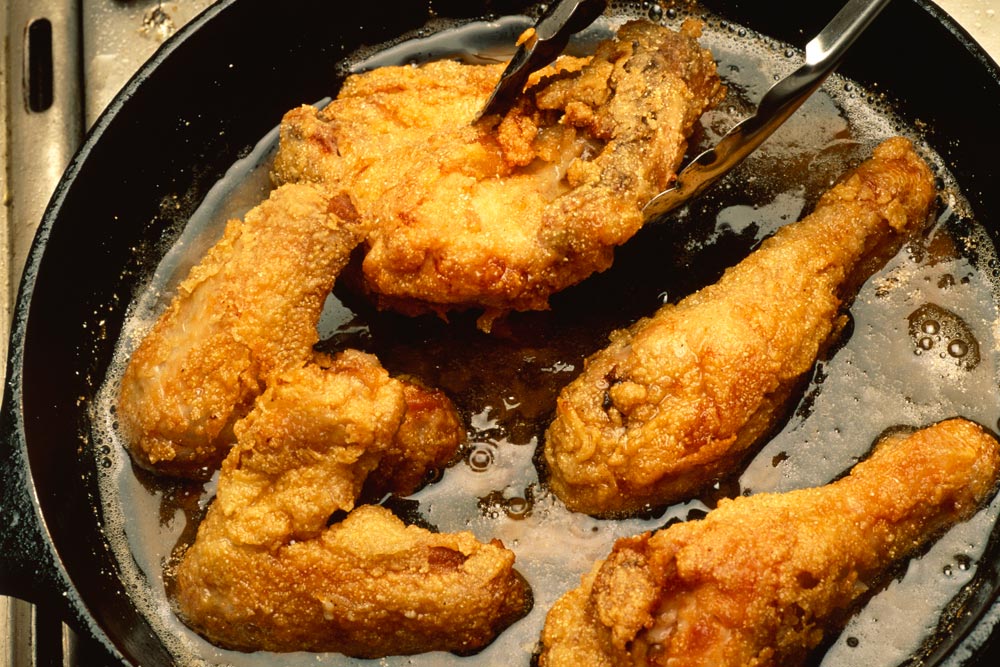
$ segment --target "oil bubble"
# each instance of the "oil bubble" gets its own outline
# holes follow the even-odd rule
[[[508,518],[515,520],[521,520],[531,515],[533,504],[533,491],[532,487],[525,488],[524,495],[515,495],[508,497],[508,494],[500,490],[495,490],[478,500],[477,504],[483,516],[492,519],[497,519],[504,515]]]
[[[938,341],[947,342],[940,354],[924,357],[928,359],[939,359],[949,365],[956,365],[965,370],[972,370],[977,367],[980,361],[979,343],[967,323],[958,315],[934,303],[928,303],[919,307],[908,316],[909,325],[908,329],[913,345],[914,354],[920,356],[922,352],[932,350]]]
[[[520,519],[524,518],[530,513],[531,505],[528,499],[521,497],[513,497],[506,500],[504,509],[509,517],[515,519]]]
[[[466,457],[466,463],[474,472],[484,472],[492,466],[494,459],[494,454],[493,449],[490,445],[483,443],[474,443],[470,449]]]

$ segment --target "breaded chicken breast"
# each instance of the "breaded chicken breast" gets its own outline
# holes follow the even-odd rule
[[[136,463],[157,473],[205,479],[215,471],[233,443],[233,425],[246,414],[270,377],[311,360],[318,337],[316,326],[326,298],[351,252],[365,234],[347,196],[331,196],[312,184],[296,184],[277,189],[241,221],[228,222],[224,235],[181,283],[171,304],[133,353],[121,383],[118,414],[124,438]]]
[[[530,608],[530,591],[513,567],[514,554],[497,541],[482,545],[470,533],[442,534],[407,525],[379,506],[353,507],[367,477],[387,463],[390,472],[399,466],[397,439],[408,408],[407,389],[387,374],[372,356],[350,350],[331,359],[280,374],[258,399],[252,411],[234,427],[238,442],[223,463],[216,497],[176,572],[176,601],[181,619],[209,640],[224,647],[248,651],[334,651],[361,658],[439,650],[467,653],[481,648]],[[434,420],[438,427],[421,430],[422,449],[452,452],[465,434],[456,421]],[[435,399],[432,395],[419,421],[427,424]],[[403,473],[403,485],[415,474],[412,467]]]
[[[611,336],[611,345],[587,359],[584,372],[560,393],[554,419],[546,434],[544,452],[553,491],[570,509],[597,515],[631,512],[688,498],[734,469],[781,417],[794,388],[842,327],[844,303],[877,259],[925,224],[936,193],[933,175],[907,139],[893,138],[876,148],[873,155],[822,197],[811,216],[781,229],[742,262],[727,271],[719,281]]]
[[[633,236],[643,224],[642,205],[672,182],[692,129],[703,112],[721,99],[723,92],[712,56],[697,44],[701,24],[692,20],[678,32],[646,22],[627,23],[587,61],[567,57],[532,77],[520,102],[504,116],[474,121],[503,68],[437,61],[420,67],[388,67],[348,78],[336,100],[321,111],[305,106],[285,116],[274,174],[277,182],[316,181],[349,192],[356,210],[371,224],[363,263],[364,285],[382,304],[410,314],[476,308],[485,311],[479,325],[486,330],[494,318],[508,311],[546,309],[550,295],[612,265],[613,249]]]
[[[581,586],[560,598],[548,614],[542,637],[541,667],[609,667],[659,665],[674,667],[790,667],[803,664],[808,653],[872,586],[878,585],[892,565],[920,550],[945,529],[968,518],[995,492],[1000,466],[998,442],[974,423],[955,418],[906,436],[900,434],[881,441],[869,459],[857,465],[848,476],[827,486],[781,494],[763,494],[722,502],[702,520],[681,523],[652,534],[648,533],[618,541],[609,556],[584,577]]]

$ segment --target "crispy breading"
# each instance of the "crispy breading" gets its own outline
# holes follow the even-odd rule
[[[783,228],[714,284],[612,335],[610,345],[587,359],[584,372],[559,394],[555,419],[546,433],[545,452],[552,490],[573,510],[601,515],[638,510],[688,498],[733,469],[782,416],[793,389],[843,325],[842,305],[861,275],[873,269],[870,262],[924,224],[936,195],[933,176],[907,139],[893,138],[877,147],[873,155],[821,198],[811,216]]]
[[[892,565],[914,554],[947,528],[970,517],[995,491],[1000,469],[1000,447],[995,439],[974,423],[954,418],[907,436],[895,435],[882,440],[868,460],[857,465],[846,478],[824,487],[724,501],[704,518],[618,541],[607,559],[597,564],[578,588],[564,595],[549,612],[542,635],[541,667],[656,665],[675,667],[785,667],[800,666],[831,624],[835,627],[868,589],[878,585]]]
[[[335,279],[363,235],[356,214],[347,197],[330,195],[310,184],[294,184],[274,190],[269,199],[246,214],[244,221],[230,220],[223,236],[181,283],[171,304],[134,352],[122,380],[118,411],[122,431],[135,462],[158,473],[204,479],[213,473],[233,443],[233,424],[247,413],[269,377],[310,360],[318,338],[316,324]]]
[[[400,496],[411,495],[427,482],[429,474],[438,474],[454,457],[459,444],[465,441],[465,427],[453,404],[440,390],[429,388],[409,379],[402,380],[404,401],[406,407],[405,418],[381,457],[377,471],[366,482],[365,489],[371,496],[378,497],[390,492]]]
[[[643,224],[642,205],[671,182],[686,148],[687,137],[703,111],[718,102],[723,93],[711,54],[696,43],[701,24],[691,20],[678,32],[646,22],[625,23],[614,39],[602,43],[589,61],[565,58],[533,77],[519,103],[502,118],[492,116],[473,123],[502,69],[437,61],[423,66],[385,68],[348,78],[337,99],[320,112],[305,106],[289,113],[282,123],[281,144],[274,171],[277,182],[312,180],[348,191],[361,216],[373,223],[363,264],[364,282],[382,305],[410,313],[471,308],[485,309],[479,325],[488,329],[493,318],[511,310],[546,309],[550,295],[612,265],[613,249],[633,236]]]
[[[370,356],[350,350],[322,364],[310,364],[278,376],[258,399],[253,410],[234,427],[238,441],[223,463],[216,497],[176,572],[176,603],[185,622],[217,645],[242,650],[333,651],[363,658],[441,650],[463,653],[478,650],[529,608],[530,594],[526,584],[513,567],[514,555],[497,541],[482,545],[469,533],[439,534],[404,524],[383,507],[353,506],[367,476],[376,470],[391,448],[407,411],[406,389]],[[465,431],[440,426],[434,432],[448,441],[429,449],[453,451]],[[432,395],[420,421],[438,408]],[[348,511],[344,520],[329,526],[330,517]],[[421,433],[425,444],[432,432]]]

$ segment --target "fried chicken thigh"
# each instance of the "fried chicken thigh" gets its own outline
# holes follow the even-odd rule
[[[318,338],[316,324],[332,284],[363,235],[359,221],[347,197],[329,195],[312,184],[296,184],[276,189],[267,200],[247,214],[244,221],[229,221],[223,236],[180,284],[174,300],[134,352],[122,380],[118,408],[122,430],[135,462],[157,473],[204,479],[215,471],[233,442],[233,424],[247,413],[269,377],[309,361]]]
[[[943,530],[970,517],[994,493],[1000,470],[1000,453],[995,439],[973,423],[957,418],[905,436],[891,436],[880,443],[868,460],[857,465],[847,477],[828,486],[779,494],[763,494],[722,502],[702,520],[677,524],[658,532],[619,540],[608,557],[585,576],[581,586],[561,597],[550,611],[542,634],[541,667],[607,667],[659,665],[674,667],[791,667],[803,664],[808,651],[820,643],[828,625],[845,614],[870,587],[878,585],[891,565],[917,552]]]
[[[564,389],[558,398],[556,416],[546,433],[545,452],[552,490],[573,510],[599,515],[635,511],[688,498],[730,471],[775,424],[794,388],[843,325],[842,304],[876,259],[925,223],[936,194],[932,174],[907,140],[894,137],[875,149],[874,155],[823,196],[809,217],[781,229],[716,283],[611,336],[611,345],[587,359],[584,372]]]
[[[546,309],[550,295],[610,266],[614,248],[632,237],[643,224],[642,205],[671,182],[699,115],[723,96],[712,55],[697,44],[701,24],[688,21],[679,33],[644,21],[624,24],[615,39],[602,43],[589,61],[565,57],[533,77],[518,104],[504,116],[473,121],[502,71],[500,67],[437,62],[419,67],[388,67],[348,78],[337,99],[320,112],[307,106],[290,112],[283,121],[274,174],[277,182],[316,181],[347,190],[361,216],[372,223],[363,265],[364,283],[383,305],[408,313],[471,308],[485,309],[479,325],[487,330],[494,317],[511,310]]]
[[[465,653],[476,651],[528,610],[531,593],[513,566],[514,554],[497,542],[481,544],[469,533],[439,534],[404,524],[381,506],[353,507],[368,475],[392,474],[408,456],[408,443],[426,451],[452,452],[465,433],[458,421],[436,416],[438,398],[418,396],[423,390],[390,378],[371,355],[350,351],[279,375],[257,401],[253,410],[234,427],[238,442],[223,463],[216,498],[176,571],[176,601],[183,620],[215,644],[240,650],[333,651],[363,658],[441,650]],[[401,427],[413,404],[420,425],[418,438]],[[412,491],[413,479],[423,475],[411,465],[399,482]],[[333,515],[348,512],[342,521],[328,525]]]

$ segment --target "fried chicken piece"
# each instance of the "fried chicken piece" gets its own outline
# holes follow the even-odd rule
[[[882,440],[868,460],[857,465],[847,477],[828,486],[779,494],[763,494],[722,502],[701,521],[693,521],[618,541],[608,558],[586,575],[581,586],[563,596],[549,612],[542,637],[544,647],[540,663],[543,667],[649,665],[680,667],[757,667],[801,665],[832,624],[835,628],[867,590],[883,581],[893,564],[918,552],[947,528],[969,518],[994,493],[1000,470],[999,443],[976,424],[956,418],[908,435],[895,435]]]
[[[479,649],[528,610],[530,594],[526,584],[513,567],[514,555],[497,541],[481,545],[470,533],[438,534],[404,524],[381,506],[353,507],[367,475],[376,473],[391,450],[411,401],[402,382],[390,378],[372,356],[350,350],[331,360],[289,371],[275,379],[257,401],[253,410],[234,427],[238,441],[223,463],[216,498],[177,570],[175,598],[182,620],[211,641],[223,647],[251,651],[335,651],[362,658],[440,650],[468,653]],[[453,449],[465,432],[444,427],[432,431],[448,442],[428,449]],[[418,421],[428,424],[436,407],[431,397]],[[349,512],[341,522],[328,525],[332,515]],[[436,436],[424,430],[420,438],[424,443]]]
[[[555,419],[546,433],[545,452],[552,490],[573,510],[598,515],[635,511],[688,498],[731,471],[780,419],[793,389],[843,326],[842,305],[875,262],[895,250],[906,235],[924,225],[935,197],[934,177],[906,139],[894,137],[876,148],[874,155],[823,196],[811,216],[781,229],[716,283],[612,335],[610,346],[587,359],[584,372],[559,394]]]
[[[270,376],[309,361],[318,338],[316,327],[324,301],[363,234],[357,215],[346,196],[330,196],[312,184],[295,184],[276,189],[267,200],[248,213],[243,221],[229,221],[224,235],[182,282],[170,306],[134,352],[123,378],[118,407],[121,426],[134,460],[143,467],[164,474],[204,479],[215,471],[233,442],[233,424],[247,413]]]
[[[403,394],[406,407],[405,418],[388,447],[383,453],[376,473],[367,478],[365,489],[370,497],[380,497],[390,492],[405,497],[415,492],[428,480],[428,474],[436,474],[446,466],[455,455],[459,445],[465,440],[465,430],[457,411],[449,399],[439,390],[426,387],[414,381],[403,381]]]
[[[711,54],[696,43],[702,24],[691,20],[678,32],[643,21],[622,25],[615,39],[602,43],[589,61],[566,57],[532,78],[518,104],[508,114],[472,123],[502,71],[500,67],[438,62],[422,66],[385,68],[348,78],[338,98],[320,112],[307,106],[292,111],[284,118],[274,174],[278,183],[312,179],[346,189],[361,216],[373,223],[362,268],[367,289],[377,295],[380,305],[412,314],[470,308],[486,309],[479,325],[486,330],[494,318],[508,311],[546,309],[550,295],[612,265],[613,249],[633,236],[643,224],[642,206],[672,181],[694,125],[702,113],[721,99],[723,92]]]

